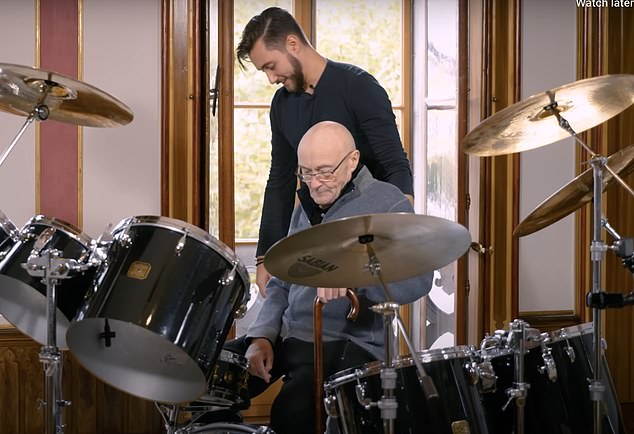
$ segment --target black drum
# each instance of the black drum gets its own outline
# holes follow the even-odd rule
[[[486,427],[481,416],[482,412],[473,374],[477,354],[470,346],[461,346],[453,348],[428,350],[417,353],[426,373],[433,381],[440,397],[427,401],[419,382],[416,367],[411,357],[398,359],[394,365],[397,373],[397,384],[395,392],[398,406],[394,433],[401,434],[428,433],[433,434],[476,433],[486,433]],[[372,362],[361,367],[345,370],[330,377],[325,384],[325,398],[327,414],[337,419],[340,431],[345,434],[367,434],[384,433],[380,410],[376,406],[383,393],[380,376],[381,362]]]
[[[182,221],[162,217],[140,216],[123,220],[112,231],[112,240],[96,273],[95,280],[85,304],[81,308],[67,334],[69,348],[83,366],[99,378],[113,386],[138,397],[159,402],[177,402],[194,401],[207,392],[206,378],[216,361],[236,313],[247,303],[249,278],[245,268],[230,249],[205,231]]]
[[[548,433],[559,434],[593,434],[593,413],[588,386],[593,377],[592,360],[592,324],[584,324],[538,335],[527,342],[524,358],[524,382],[529,385],[524,406],[524,430],[526,434]],[[516,400],[509,400],[508,390],[514,387],[516,359],[515,351],[503,345],[483,349],[479,366],[480,378],[479,388],[489,430],[493,434],[515,432],[517,412]],[[605,412],[603,434],[623,432],[620,410],[605,358],[602,371],[606,374]]]
[[[237,409],[247,409],[250,404],[249,390],[247,385],[249,376],[248,371],[248,362],[246,358],[236,353],[223,349],[219,356],[208,380],[208,393],[203,396],[198,400],[214,406],[229,407]]]
[[[42,344],[47,344],[47,288],[40,277],[30,275],[25,268],[30,255],[39,255],[47,250],[58,250],[62,259],[74,260],[79,264],[86,264],[90,255],[91,239],[74,226],[59,219],[39,215],[34,217],[27,223],[16,237],[8,235],[2,245],[8,247],[3,253],[3,258],[0,262],[0,313],[19,330]],[[59,280],[55,287],[56,303],[56,345],[63,349],[67,347],[65,336],[70,323],[81,305],[94,274],[94,268],[87,267],[84,271],[69,272],[68,278]],[[9,233],[14,230],[4,221],[3,230],[9,227]]]

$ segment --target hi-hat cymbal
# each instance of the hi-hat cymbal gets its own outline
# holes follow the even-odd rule
[[[401,281],[442,267],[457,259],[468,250],[471,239],[468,230],[460,224],[438,217],[405,213],[388,213],[349,217],[317,225],[278,241],[265,255],[264,263],[268,272],[287,282],[316,287],[363,287],[380,285],[380,280],[369,271],[369,250],[373,251],[380,265],[381,278],[386,283]]]
[[[40,103],[48,108],[48,119],[84,126],[95,127],[111,127],[124,125],[132,121],[133,117],[131,110],[124,104],[112,96],[90,85],[66,76],[56,73],[19,65],[0,63],[0,110],[18,115],[29,116]]]
[[[513,234],[517,236],[524,236],[537,231],[561,219],[592,200],[594,183],[593,174],[593,169],[589,168],[553,194],[534,209],[515,229]],[[626,176],[634,171],[634,144],[616,152],[607,158],[607,166],[621,178]],[[604,169],[602,192],[615,180],[611,173]]]
[[[634,75],[626,74],[616,74],[590,78],[571,83],[530,97],[503,109],[486,119],[465,136],[462,146],[464,152],[479,156],[495,156],[530,150],[572,136],[560,126],[555,114],[555,110],[567,121],[574,132],[579,133],[600,124],[616,115],[634,103]]]

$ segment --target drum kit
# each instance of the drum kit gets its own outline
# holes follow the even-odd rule
[[[70,402],[62,398],[62,350],[69,350],[86,369],[104,382],[132,395],[155,402],[169,432],[226,433],[270,433],[268,428],[235,423],[187,424],[180,426],[175,422],[180,410],[190,410],[192,420],[213,408],[245,408],[250,402],[245,390],[247,367],[244,358],[221,349],[233,322],[244,313],[249,296],[249,278],[246,269],[232,250],[207,232],[186,222],[160,216],[134,216],[108,227],[96,241],[71,224],[53,217],[38,214],[19,229],[0,211],[0,314],[19,330],[42,345],[39,357],[44,369],[46,397],[39,403],[45,410],[45,433],[63,434],[64,430],[62,411]],[[0,166],[31,123],[50,119],[88,127],[112,127],[129,123],[133,117],[128,107],[110,95],[90,85],[56,73],[14,64],[0,64],[0,110],[28,118],[0,158]],[[192,409],[183,403],[198,402]]]
[[[426,433],[617,433],[623,431],[619,406],[603,355],[600,309],[634,303],[634,295],[607,294],[599,289],[602,255],[614,250],[634,273],[633,241],[621,237],[601,215],[601,193],[614,179],[634,194],[621,177],[633,172],[634,151],[631,146],[607,158],[595,154],[576,134],[619,113],[634,102],[634,76],[616,75],[583,80],[529,98],[493,115],[468,134],[463,143],[463,151],[481,157],[525,151],[572,135],[591,154],[590,169],[542,203],[515,230],[519,237],[541,229],[594,199],[593,288],[587,299],[594,313],[593,322],[542,334],[520,319],[484,338],[479,349],[468,345],[416,352],[391,295],[388,284],[433,271],[458,259],[469,249],[471,237],[464,226],[438,217],[397,213],[356,216],[322,224],[282,239],[267,252],[264,263],[270,273],[288,282],[321,287],[382,286],[387,300],[371,308],[384,321],[385,359],[339,372],[324,381],[316,415],[325,410],[343,433],[383,434]],[[68,349],[88,371],[119,390],[155,402],[169,434],[252,432],[273,434],[269,428],[221,422],[195,427],[196,416],[217,408],[242,409],[249,407],[247,359],[222,348],[233,321],[242,315],[249,297],[249,274],[233,251],[204,230],[178,220],[153,215],[126,218],[94,240],[74,226],[53,217],[37,215],[19,229],[0,212],[0,313],[14,326],[43,345],[40,354],[46,380],[46,433],[63,433],[62,409],[70,403],[61,397],[62,350]],[[59,74],[12,64],[0,64],[0,110],[28,118],[0,159],[0,166],[31,122],[52,119],[84,126],[109,127],[130,123],[133,115],[124,104],[96,88]],[[397,330],[405,340],[410,356],[397,356],[394,350]],[[603,227],[618,241],[609,249],[600,238]],[[190,423],[178,424],[178,415],[184,411],[194,414]]]

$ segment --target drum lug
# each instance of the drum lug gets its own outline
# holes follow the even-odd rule
[[[238,263],[234,261],[233,264],[233,268],[229,271],[225,271],[224,275],[219,279],[219,283],[224,286],[226,286],[230,284],[234,281],[236,273],[236,271]]]
[[[357,381],[357,385],[355,386],[355,390],[357,401],[368,411],[372,406],[376,406],[378,404],[371,401],[373,400],[366,397],[366,393],[365,384],[362,384],[359,378],[363,373],[361,370],[357,370],[356,373]]]
[[[183,235],[178,242],[175,249],[176,256],[180,256],[181,254],[184,249],[189,232],[186,228],[185,231]]]
[[[473,361],[466,362],[464,367],[469,377],[471,383],[473,384],[477,384],[480,378],[477,362]]]
[[[324,404],[326,412],[328,416],[334,418],[338,418],[337,405],[337,400],[335,395],[331,395],[324,397]]]
[[[558,377],[556,365],[554,358],[553,358],[551,349],[544,344],[542,344],[542,358],[545,364],[537,369],[540,374],[547,374],[548,378],[551,382],[556,382]]]
[[[498,378],[489,359],[485,357],[485,360],[478,365],[478,376],[480,380],[481,387],[482,393],[495,393],[497,389],[497,380]]]
[[[42,231],[39,235],[33,246],[33,248],[31,252],[31,256],[39,256],[42,250],[49,244],[53,237],[57,229],[49,227]]]

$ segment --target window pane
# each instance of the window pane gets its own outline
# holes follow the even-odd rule
[[[319,52],[332,60],[355,64],[371,73],[387,91],[393,104],[398,105],[402,103],[402,0],[316,0],[316,47]]]
[[[245,62],[246,70],[242,70],[236,59],[234,66],[234,96],[235,104],[248,103],[270,103],[277,86],[270,85],[265,74],[256,70],[249,62]],[[240,40],[244,28],[250,19],[261,12],[268,7],[273,6],[278,6],[292,12],[292,0],[280,0],[276,1],[268,0],[236,0],[234,6],[234,44],[236,48]]]
[[[236,225],[235,232],[236,240],[242,240],[257,239],[258,235],[264,190],[270,165],[270,127],[268,113],[268,109],[234,109],[235,126],[234,135],[234,161],[235,217]]]
[[[448,219],[452,221],[456,221],[457,199],[457,139],[456,135],[457,115],[456,110],[429,110],[427,114],[427,160],[426,164],[427,180],[427,189],[426,204],[427,214]],[[426,340],[430,348],[441,348],[454,344],[454,320],[456,285],[456,263],[454,262],[435,271],[434,284],[430,293],[426,299]]]
[[[457,2],[442,0],[428,0],[428,27],[427,42],[428,78],[429,82],[428,99],[449,100],[454,106],[457,92],[457,73],[458,69],[457,56],[458,15]]]
[[[427,114],[427,135],[428,139],[427,146],[427,186],[426,209],[428,214],[456,221],[457,192],[456,188],[457,172],[457,146],[456,127],[457,115],[455,110],[430,110]]]
[[[278,86],[274,86],[269,83],[265,74],[257,70],[249,63],[245,62],[246,70],[242,70],[236,60],[234,64],[234,186],[235,206],[235,237],[237,242],[257,240],[258,236],[263,196],[270,165],[270,130],[268,114],[269,108],[248,109],[240,106],[242,104],[258,104],[262,106],[268,106]],[[278,6],[292,12],[292,0],[236,0],[234,4],[234,53],[244,28],[251,18],[271,6]]]

